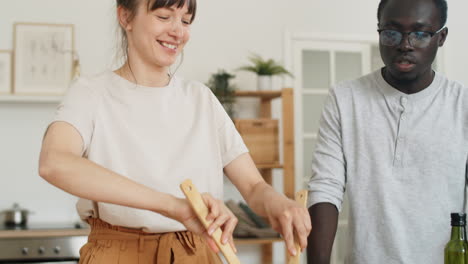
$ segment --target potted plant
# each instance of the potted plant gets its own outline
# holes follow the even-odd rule
[[[277,62],[272,59],[264,59],[260,56],[256,54],[252,54],[249,58],[251,65],[246,65],[239,68],[239,70],[249,71],[257,74],[257,86],[258,90],[266,90],[271,89],[272,85],[272,76],[277,75],[288,75],[292,77],[294,76]]]
[[[222,69],[220,69],[217,73],[213,73],[210,78],[207,84],[206,84],[213,92],[223,106],[230,117],[233,118],[234,111],[233,106],[234,108],[235,96],[234,97],[235,85],[230,84],[230,80],[236,76],[230,73],[229,73]]]

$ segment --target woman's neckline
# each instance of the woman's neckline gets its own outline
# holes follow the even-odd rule
[[[164,86],[147,86],[136,83],[129,80],[121,75],[117,73],[117,70],[113,71],[110,71],[111,75],[118,81],[126,86],[132,87],[136,89],[151,90],[160,90],[168,88],[170,88],[175,78],[172,76],[168,74],[168,83]]]

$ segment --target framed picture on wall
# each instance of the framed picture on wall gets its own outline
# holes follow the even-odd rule
[[[13,93],[27,95],[62,95],[67,89],[72,77],[72,70],[74,46],[74,26],[66,24],[47,24],[25,23],[14,23],[14,86]]]
[[[12,89],[12,60],[11,51],[7,50],[0,50],[0,94],[10,94]]]

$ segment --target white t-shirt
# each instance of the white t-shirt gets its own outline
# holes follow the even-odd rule
[[[207,192],[219,199],[223,199],[223,168],[237,157],[248,151],[233,123],[217,99],[207,87],[201,83],[174,77],[166,87],[145,87],[130,82],[111,71],[89,78],[80,78],[72,84],[66,96],[57,109],[54,121],[64,121],[72,125],[81,135],[84,143],[83,156],[104,167],[158,191],[171,194],[178,197],[185,197],[178,186],[186,179],[191,179],[200,192]],[[134,228],[141,228],[145,231],[159,233],[187,230],[181,223],[153,212],[106,203],[98,203],[99,217],[110,224]],[[78,212],[83,219],[97,215],[92,201],[80,199],[77,204]]]

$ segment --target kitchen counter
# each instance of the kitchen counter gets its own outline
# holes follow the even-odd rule
[[[88,236],[90,229],[88,228],[82,228],[80,229],[44,229],[24,230],[18,229],[20,230],[0,230],[0,239],[15,238],[26,238],[49,237],[53,237],[76,236]]]

